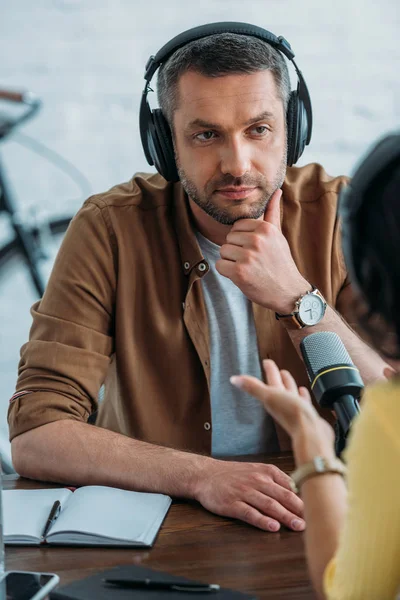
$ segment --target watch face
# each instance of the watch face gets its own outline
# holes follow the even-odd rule
[[[324,316],[326,306],[324,300],[319,296],[315,294],[310,293],[303,297],[300,303],[299,310],[299,316],[301,320],[304,324],[309,326],[317,324]]]

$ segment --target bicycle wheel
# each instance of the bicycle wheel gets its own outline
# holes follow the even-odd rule
[[[10,445],[8,441],[7,411],[9,398],[13,395],[15,388],[20,348],[28,339],[31,324],[30,307],[38,298],[28,268],[15,239],[0,248],[0,313],[1,317],[0,340],[0,377],[2,393],[0,397],[0,452],[5,472],[12,472]],[[56,256],[70,219],[65,217],[48,222],[48,239],[45,246],[46,256],[39,264],[40,272],[46,282],[49,276]]]

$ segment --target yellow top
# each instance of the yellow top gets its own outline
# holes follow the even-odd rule
[[[363,401],[363,408],[354,426],[345,455],[348,466],[348,511],[337,554],[328,565],[324,577],[325,594],[328,600],[393,600],[400,591],[400,382],[393,380],[386,383],[376,385],[368,390]]]

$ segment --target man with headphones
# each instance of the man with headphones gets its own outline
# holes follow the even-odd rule
[[[290,439],[254,399],[229,384],[229,375],[242,372],[261,377],[260,359],[270,358],[293,373],[299,385],[308,381],[298,350],[300,339],[316,329],[338,332],[367,382],[382,377],[385,364],[346,324],[335,310],[343,313],[351,293],[341,251],[335,203],[344,179],[329,177],[319,165],[293,167],[311,138],[312,114],[308,90],[288,41],[263,29],[243,23],[215,23],[184,32],[166,44],[147,64],[140,114],[141,139],[148,162],[155,165],[159,175],[136,175],[131,181],[87,200],[68,230],[43,299],[32,307],[33,323],[29,342],[22,348],[17,389],[10,403],[9,422],[14,464],[21,476],[79,484],[101,484],[195,498],[210,511],[242,520],[267,531],[277,531],[282,524],[298,532],[305,528],[302,502],[291,490],[289,477],[273,465],[221,461],[218,457],[276,452],[290,449]],[[147,98],[157,68],[160,109],[151,110]],[[293,62],[299,79],[297,90],[292,92],[284,56]],[[106,393],[94,428],[87,421],[97,408],[98,391],[104,382]]]

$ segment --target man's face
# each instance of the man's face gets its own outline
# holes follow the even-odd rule
[[[287,151],[285,118],[282,101],[278,96],[275,82],[271,71],[262,71],[251,74],[236,74],[213,78],[206,77],[196,72],[187,72],[180,79],[178,85],[179,101],[174,116],[174,140],[178,170],[183,187],[190,198],[209,215],[218,222],[229,225],[240,219],[262,217],[271,195],[282,185],[285,176]]]

